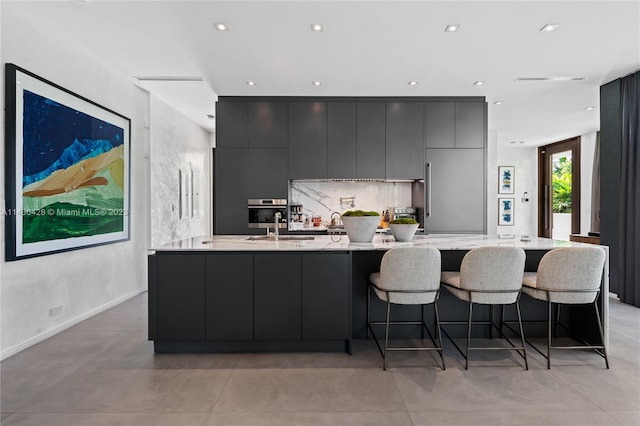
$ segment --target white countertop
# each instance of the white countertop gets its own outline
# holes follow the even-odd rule
[[[423,246],[435,247],[441,250],[469,250],[476,247],[487,246],[512,246],[521,247],[527,250],[546,250],[561,247],[570,247],[591,246],[589,244],[534,237],[528,242],[523,242],[518,238],[506,239],[495,236],[476,234],[441,234],[415,235],[412,242],[396,242],[391,235],[377,234],[371,243],[351,243],[346,235],[315,235],[312,240],[293,239],[273,241],[268,239],[250,239],[265,236],[228,235],[202,236],[183,240],[159,246],[151,249],[157,251],[358,251],[387,250],[394,247]],[[304,236],[281,235],[281,238],[300,238]]]

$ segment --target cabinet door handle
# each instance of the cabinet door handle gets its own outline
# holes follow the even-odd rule
[[[431,187],[432,183],[431,168],[431,163],[427,161],[426,166],[426,177],[425,192],[426,190],[425,198],[426,202],[425,217],[431,217],[431,198],[432,194]]]

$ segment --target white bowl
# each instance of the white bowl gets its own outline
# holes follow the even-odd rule
[[[396,241],[401,242],[408,242],[412,240],[415,233],[419,226],[419,224],[394,224],[390,223],[389,227]]]
[[[366,243],[371,242],[375,234],[377,228],[380,222],[380,216],[342,216],[341,219],[348,237],[351,242],[356,243]]]

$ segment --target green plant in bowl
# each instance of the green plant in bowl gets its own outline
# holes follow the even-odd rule
[[[340,216],[353,217],[376,216],[381,216],[379,215],[381,214],[376,211],[351,210],[345,212]]]
[[[408,218],[404,217],[402,218],[397,218],[389,222],[391,224],[402,224],[407,225],[415,224],[419,223],[415,220],[411,218]]]

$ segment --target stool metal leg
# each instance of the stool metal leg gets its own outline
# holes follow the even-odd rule
[[[472,313],[473,309],[472,308],[473,304],[470,300],[469,303],[469,309],[468,326],[467,339],[467,343],[465,359],[465,370],[468,370],[468,366],[470,349],[471,329],[472,323]]]
[[[386,371],[386,366],[387,354],[389,335],[390,310],[390,306],[389,297],[387,293],[387,307],[386,320],[385,341],[384,351],[383,362],[383,370]]]
[[[434,304],[435,315],[436,329],[436,335],[438,344],[440,349],[439,350],[442,362],[443,370],[446,370],[444,358],[443,353],[443,346],[440,325],[439,316],[437,302],[437,298]]]
[[[550,351],[551,351],[552,339],[551,329],[552,327],[552,303],[550,299],[550,296],[548,294],[548,331],[548,337],[547,341],[548,345],[547,350],[547,368],[550,369],[551,365],[550,358],[551,360]]]
[[[603,330],[600,318],[598,306],[598,302],[597,297],[594,301],[594,305],[596,313],[597,322],[603,348],[602,349],[605,360],[607,370],[608,368],[609,370],[609,364],[604,337],[603,332]]]
[[[369,337],[369,329],[371,326],[370,312],[371,308],[370,309],[371,301],[371,294],[372,288],[369,284],[368,289],[368,294],[366,310],[367,316],[366,338],[368,341]]]
[[[519,305],[519,301],[520,300],[516,301],[516,307],[518,319],[519,328],[524,357],[525,365],[525,370],[528,370],[528,362],[527,358],[525,342],[522,322],[520,309]]]

